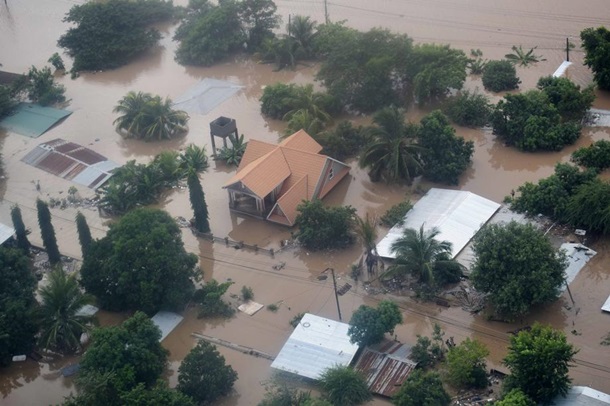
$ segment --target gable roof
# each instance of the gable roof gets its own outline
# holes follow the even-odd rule
[[[302,177],[289,189],[284,193],[281,196],[276,203],[276,206],[279,206],[287,221],[288,225],[293,226],[296,219],[298,205],[305,199],[309,198],[307,193],[308,185],[308,179],[307,175]],[[271,210],[270,216],[275,211]]]
[[[262,199],[291,175],[290,169],[282,153],[281,149],[277,148],[270,152],[253,161],[237,172],[227,183],[224,187],[240,182]]]
[[[238,172],[244,168],[249,164],[259,158],[267,154],[277,148],[276,145],[257,140],[248,140],[247,147],[242,158],[238,167]]]
[[[280,146],[294,149],[315,154],[317,154],[321,152],[323,148],[320,144],[315,141],[307,132],[302,129],[281,141],[279,145]]]

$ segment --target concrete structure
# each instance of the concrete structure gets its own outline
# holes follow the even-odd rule
[[[358,350],[358,345],[351,343],[347,332],[350,325],[307,313],[303,317],[270,367],[293,373],[306,378],[319,379],[320,375],[327,369],[336,366],[349,366]]]
[[[388,233],[377,245],[377,250],[380,256],[386,258],[395,258],[395,254],[391,252],[391,245],[402,236],[405,229],[410,228],[418,230],[423,224],[425,231],[435,227],[439,229],[440,233],[436,238],[440,241],[448,241],[452,243],[452,257],[456,256],[467,244],[483,225],[494,215],[501,205],[471,192],[465,191],[431,188],[414,206],[406,215],[404,224],[401,226],[397,225],[391,228]]]
[[[354,368],[362,373],[366,380],[370,391],[377,394],[388,397],[392,397],[400,388],[402,384],[416,367],[417,363],[409,359],[411,352],[411,347],[395,341],[385,340],[371,347],[366,347],[357,362]]]
[[[573,386],[569,391],[566,398],[559,396],[553,400],[555,406],[605,406],[610,405],[610,395],[596,390],[592,388],[583,386]]]
[[[304,130],[300,130],[276,145],[250,139],[236,174],[222,187],[229,191],[230,211],[248,215],[289,226],[293,226],[297,215],[297,206],[304,200],[322,199],[349,173],[350,167],[341,162],[321,154],[322,147],[310,136]]]

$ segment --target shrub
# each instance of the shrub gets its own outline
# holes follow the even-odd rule
[[[395,205],[388,209],[384,215],[380,219],[382,224],[387,227],[392,227],[395,225],[403,225],[405,220],[405,216],[410,209],[414,206],[410,201],[411,200],[406,200]]]
[[[521,81],[516,75],[516,70],[513,64],[505,60],[497,60],[495,61],[489,61],[483,69],[482,81],[485,89],[495,92],[517,89]]]
[[[242,286],[241,292],[242,298],[245,301],[249,301],[253,299],[254,298],[254,294],[252,288],[247,286]]]
[[[469,127],[483,127],[488,123],[492,108],[488,98],[485,95],[477,93],[471,93],[467,90],[462,92],[448,101],[445,113],[458,125]]]
[[[325,131],[317,135],[316,139],[323,147],[323,153],[339,160],[344,160],[351,157],[357,156],[364,147],[368,143],[369,139],[368,134],[363,130],[362,126],[355,127],[350,121],[343,121],[332,130]]]
[[[599,171],[605,170],[605,169],[610,167],[610,141],[604,140],[599,140],[587,147],[581,147],[572,154],[571,161],[581,166]]]
[[[339,248],[343,248],[350,245],[354,242],[355,238],[352,232],[353,220],[356,210],[352,206],[338,207],[325,207],[319,199],[311,201],[305,201],[297,207],[298,214],[295,223],[298,230],[295,234],[295,238],[306,248],[310,250],[317,250]]]

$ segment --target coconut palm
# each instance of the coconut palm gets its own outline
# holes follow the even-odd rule
[[[121,99],[113,111],[121,115],[114,122],[117,129],[123,131],[126,136],[141,139],[148,141],[153,140],[169,139],[188,130],[186,126],[189,117],[186,112],[179,110],[173,110],[171,106],[171,100],[167,98],[163,99],[159,96],[153,96],[148,93],[130,91]]]
[[[194,226],[199,232],[206,233],[210,233],[209,219],[209,215],[204,192],[198,174],[204,171],[208,168],[208,161],[204,147],[198,147],[191,143],[180,156],[187,179],[190,200],[194,215]]]
[[[417,129],[416,125],[406,124],[404,120],[404,111],[395,107],[388,107],[379,111],[374,115],[373,122],[375,126],[369,128],[369,134],[373,139],[361,154],[359,164],[361,168],[369,168],[369,175],[374,182],[383,179],[387,182],[398,182],[403,181],[410,184],[413,178],[421,173],[422,166],[419,154],[423,149],[415,143]]]
[[[365,217],[355,216],[355,222],[356,226],[355,229],[356,233],[360,239],[363,244],[367,254],[376,253],[377,227],[377,217],[374,215],[371,216],[368,212]]]
[[[527,52],[523,50],[521,44],[519,47],[515,46],[511,46],[514,53],[506,54],[505,58],[514,64],[518,64],[521,66],[527,66],[531,64],[547,60],[539,56],[534,54],[534,51],[537,47],[532,48]]]
[[[309,16],[296,15],[291,20],[287,28],[290,38],[292,38],[298,46],[298,51],[301,57],[307,58],[312,56],[312,50],[313,40],[316,34],[316,22],[311,20]]]
[[[328,123],[331,119],[330,115],[325,110],[323,106],[324,102],[323,98],[323,94],[315,92],[312,84],[311,84],[296,88],[298,89],[294,96],[286,98],[283,102],[288,105],[294,107],[284,115],[283,119],[288,121],[296,114],[303,112],[307,112],[309,116],[323,124]]]
[[[291,116],[290,120],[288,121],[288,125],[285,131],[284,136],[289,136],[298,131],[302,129],[306,131],[310,135],[314,137],[322,131],[324,127],[324,123],[317,118],[312,115],[308,110],[299,110]]]
[[[92,297],[80,291],[75,275],[69,275],[59,267],[48,274],[48,284],[40,289],[41,304],[38,313],[41,328],[40,343],[41,347],[63,353],[71,353],[80,348],[80,338],[82,333],[89,331],[93,317],[79,314],[80,310],[86,305],[92,303]]]
[[[449,241],[439,241],[435,238],[441,233],[436,227],[426,231],[423,224],[419,230],[409,228],[405,229],[403,235],[391,245],[391,251],[396,254],[396,260],[388,269],[387,274],[392,275],[400,275],[411,274],[419,279],[421,283],[433,284],[434,280],[434,269],[436,265],[440,265],[447,262],[456,262],[451,259],[452,245]]]

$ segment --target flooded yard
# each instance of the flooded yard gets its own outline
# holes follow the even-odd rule
[[[33,243],[41,245],[35,210],[35,198],[66,197],[70,186],[76,186],[81,197],[92,197],[94,192],[19,161],[38,144],[60,138],[83,145],[122,165],[132,159],[145,163],[162,150],[183,148],[190,143],[205,145],[210,153],[209,122],[222,115],[233,118],[244,137],[276,143],[286,124],[261,116],[259,101],[263,87],[278,82],[312,84],[317,66],[301,66],[296,70],[273,71],[273,66],[259,64],[240,56],[209,68],[180,67],[174,60],[175,43],[171,41],[176,25],[160,26],[163,38],[155,50],[124,67],[113,71],[82,74],[79,78],[59,77],[58,81],[66,86],[71,116],[36,140],[0,130],[0,148],[4,163],[4,178],[0,184],[0,221],[10,225],[10,206],[19,203]],[[487,59],[500,59],[515,45],[536,49],[547,60],[518,71],[524,89],[534,87],[539,76],[550,75],[563,60],[566,37],[577,45],[582,28],[607,24],[607,3],[603,0],[572,2],[565,0],[516,1],[452,0],[383,0],[373,4],[363,0],[338,0],[328,4],[329,17],[334,21],[346,19],[349,26],[364,30],[379,26],[408,34],[418,42],[448,43],[469,53],[471,48],[480,48]],[[287,323],[300,311],[332,318],[337,317],[331,280],[320,281],[316,278],[326,267],[335,267],[342,283],[347,281],[348,266],[359,259],[362,248],[356,245],[347,250],[317,254],[290,248],[272,257],[201,240],[185,229],[184,239],[187,249],[199,256],[205,279],[234,280],[229,292],[236,295],[244,284],[253,288],[256,302],[280,305],[277,314],[263,309],[251,317],[241,313],[226,321],[197,320],[195,311],[187,311],[184,322],[162,343],[171,351],[168,381],[174,386],[180,362],[196,342],[190,333],[199,332],[276,355],[293,329]],[[599,310],[610,291],[610,241],[602,240],[593,247],[598,253],[571,285],[575,304],[566,293],[554,304],[535,311],[526,319],[514,324],[491,322],[455,307],[446,308],[392,296],[404,310],[405,323],[396,329],[398,340],[414,344],[417,334],[429,334],[436,321],[457,341],[473,336],[490,347],[490,367],[500,367],[511,331],[539,320],[567,332],[568,339],[580,349],[571,373],[575,383],[610,393],[610,351],[599,343],[610,330],[609,316]],[[177,140],[149,143],[124,139],[114,130],[112,108],[129,90],[149,92],[175,99],[205,77],[241,84],[244,89],[206,115],[191,115],[188,135]],[[525,181],[536,181],[551,174],[556,162],[566,162],[576,148],[610,136],[609,128],[586,129],[577,144],[555,153],[526,154],[504,146],[488,131],[457,128],[457,133],[476,143],[472,166],[462,177],[458,188],[468,190],[498,202]],[[61,0],[0,1],[0,62],[4,71],[23,72],[33,65],[42,66],[53,52],[60,52],[55,43],[68,26],[61,20],[70,7],[83,1]],[[220,187],[233,175],[234,169],[214,161],[201,179],[209,208],[211,231],[218,236],[276,249],[290,236],[290,229],[229,213],[227,192]],[[71,380],[62,377],[59,369],[75,360],[63,358],[60,362],[40,365],[30,360],[0,371],[0,405],[57,404],[74,389]],[[371,212],[379,214],[406,197],[407,188],[371,182],[354,161],[351,172],[324,200],[329,204],[351,204],[361,214]],[[270,361],[218,347],[239,375],[234,394],[220,403],[224,405],[256,405],[265,392],[261,383],[271,378]],[[53,221],[62,254],[81,257],[74,219],[76,208],[52,209]],[[311,15],[316,21],[324,21],[324,2],[320,0],[277,0],[278,10],[287,23],[289,13]],[[357,284],[339,300],[345,322],[360,304],[373,304],[385,295],[370,296]],[[187,190],[176,189],[165,196],[159,206],[175,216],[191,217]],[[579,85],[591,84],[591,74],[582,64],[583,52],[577,47],[570,56],[573,63],[566,74]],[[103,237],[108,221],[91,208],[84,210],[94,238]],[[125,316],[101,312],[102,325],[119,323]],[[595,107],[610,109],[610,95],[598,92]],[[480,78],[469,77],[465,87],[483,91]],[[407,116],[415,121],[427,112],[411,109]],[[286,264],[281,270],[272,268],[281,262]],[[373,404],[387,404],[384,400],[376,399]],[[501,96],[489,93],[493,102]],[[184,6],[187,0],[174,1]]]

